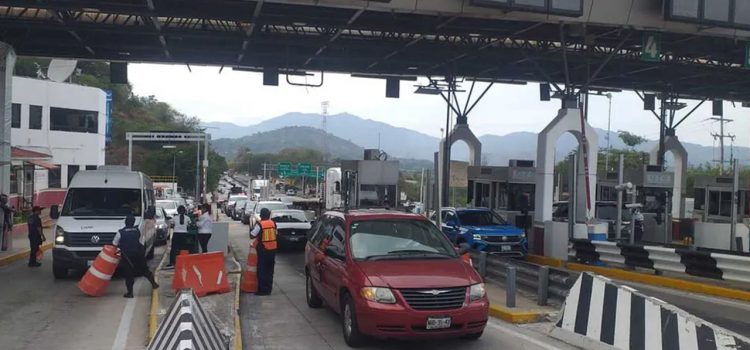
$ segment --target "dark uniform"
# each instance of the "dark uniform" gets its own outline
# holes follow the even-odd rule
[[[133,291],[134,279],[137,273],[142,273],[148,280],[154,289],[159,287],[155,281],[152,273],[148,268],[145,256],[145,247],[140,241],[140,232],[138,228],[134,226],[135,218],[131,215],[125,219],[126,228],[119,230],[119,241],[115,243],[120,249],[122,256],[119,266],[125,279],[127,292],[124,296],[127,298],[133,298]]]
[[[257,270],[258,286],[258,290],[256,295],[270,295],[272,291],[274,270],[275,266],[275,254],[278,247],[277,240],[277,232],[276,223],[270,219],[270,210],[263,208],[260,214],[261,220],[257,225],[259,232],[253,242],[253,247],[257,248],[258,262]]]
[[[30,252],[28,265],[31,267],[37,267],[42,265],[36,260],[36,256],[44,240],[42,222],[39,214],[41,211],[41,207],[34,207],[32,211],[32,215],[30,215],[27,222],[28,228],[28,236],[30,247]]]

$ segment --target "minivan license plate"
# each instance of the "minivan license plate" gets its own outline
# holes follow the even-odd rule
[[[426,329],[428,330],[437,329],[441,329],[450,328],[451,326],[451,318],[449,317],[428,317],[427,320]]]

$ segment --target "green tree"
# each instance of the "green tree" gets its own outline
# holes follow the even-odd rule
[[[632,149],[639,145],[644,143],[648,140],[638,135],[631,133],[627,131],[620,130],[618,133],[619,138],[628,146]]]

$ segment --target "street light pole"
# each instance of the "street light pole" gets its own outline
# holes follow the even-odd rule
[[[172,195],[174,196],[177,192],[176,169],[176,157],[177,151],[173,151],[173,169],[172,173],[173,189]],[[177,146],[173,145],[163,145],[162,148],[164,149],[168,149],[175,150]]]

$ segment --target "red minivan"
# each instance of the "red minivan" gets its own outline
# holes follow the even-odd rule
[[[306,297],[308,305],[313,308],[321,307],[324,303],[341,315],[343,332],[346,343],[352,347],[363,345],[368,336],[381,338],[458,337],[477,339],[481,336],[488,319],[489,304],[481,278],[470,265],[461,260],[453,245],[434,225],[422,216],[386,210],[352,210],[327,212],[318,220],[310,231],[305,253]]]

